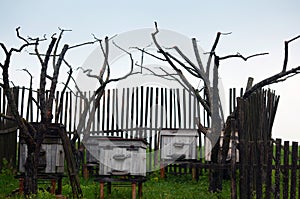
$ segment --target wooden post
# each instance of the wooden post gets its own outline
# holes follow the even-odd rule
[[[236,181],[236,145],[235,128],[235,120],[233,119],[231,119],[231,153],[231,199],[237,199]]]
[[[164,161],[161,161],[160,166],[160,176],[162,179],[165,178],[165,166],[163,162]]]
[[[196,165],[195,164],[191,164],[192,172],[192,178],[193,180],[197,180],[197,174]]]
[[[298,152],[298,143],[296,142],[292,142],[292,163],[291,174],[290,191],[290,198],[296,198],[296,194],[297,178],[297,170]]]
[[[281,157],[281,139],[276,139],[276,146],[275,163],[275,193],[274,197],[275,199],[279,199],[280,197],[280,181],[281,183],[280,177],[281,179],[280,174]]]
[[[266,177],[266,182],[265,197],[266,199],[270,199],[271,198],[272,188],[272,166],[273,150],[273,141],[269,141],[267,147],[267,160]]]
[[[284,161],[283,178],[283,198],[288,198],[289,194],[289,141],[284,141]]]
[[[100,199],[104,199],[104,182],[100,182]]]
[[[60,194],[58,195],[62,194],[62,177],[59,177],[58,181],[58,185],[57,194]]]
[[[107,184],[107,190],[109,197],[111,193],[112,184],[113,183],[109,182]]]
[[[24,191],[24,178],[19,178],[19,194],[22,195]]]
[[[132,199],[136,199],[136,183],[134,182],[132,182]]]
[[[86,178],[86,181],[89,177],[89,173],[87,164],[86,163],[82,165],[83,169],[83,176],[85,180]]]
[[[56,179],[51,179],[51,188],[50,192],[51,194],[55,194],[56,183]]]
[[[139,182],[138,185],[138,195],[139,199],[143,198],[142,197],[142,182]]]

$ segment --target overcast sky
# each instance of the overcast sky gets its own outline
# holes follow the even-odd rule
[[[232,34],[221,38],[216,52],[221,56],[231,54],[240,53],[246,56],[257,53],[270,52],[267,56],[257,57],[245,62],[238,59],[227,60],[221,63],[220,74],[226,91],[232,87],[244,87],[249,76],[254,77],[255,83],[282,70],[283,56],[283,42],[300,34],[299,17],[300,2],[296,0],[290,1],[262,1],[256,0],[246,1],[160,1],[156,0],[148,1],[135,0],[119,1],[81,1],[67,0],[38,1],[29,0],[23,1],[9,0],[0,2],[1,9],[0,16],[0,41],[12,47],[20,44],[15,35],[15,28],[21,26],[22,34],[34,37],[45,34],[52,35],[60,27],[73,30],[65,35],[66,41],[74,44],[92,40],[91,32],[101,38],[141,28],[153,28],[153,22],[157,21],[160,28],[176,31],[190,38],[196,37],[203,49],[209,51],[217,32],[232,32]],[[300,141],[300,122],[299,118],[300,104],[300,96],[299,91],[300,75],[269,88],[276,89],[277,94],[281,96],[273,133],[274,137],[281,137],[288,140]],[[290,44],[289,69],[300,65],[300,40]],[[81,65],[85,60],[79,56],[73,56],[71,62]],[[16,62],[14,67],[18,69],[31,66],[19,66],[23,64]],[[19,72],[13,70],[11,75],[16,77]],[[1,61],[4,54],[0,54]],[[16,82],[21,79],[15,78]]]

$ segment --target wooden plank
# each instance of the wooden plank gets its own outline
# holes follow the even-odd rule
[[[149,159],[149,169],[152,170],[152,161],[153,163],[152,158],[153,160],[152,153],[152,147],[154,146],[153,141],[152,129],[151,131],[150,129],[149,140],[150,147],[149,150],[150,154]],[[149,116],[150,122],[150,127],[153,127],[152,117],[153,107],[153,87],[151,87],[150,90],[150,97],[149,95],[150,100],[149,102],[150,108],[149,112],[150,118]]]
[[[276,199],[280,199],[281,185],[280,167],[281,163],[281,139],[276,139],[276,144],[275,161],[275,185],[274,198]]]
[[[173,122],[174,120],[173,128],[177,128],[177,116],[176,118],[177,114],[177,110],[178,112],[177,108],[178,109],[176,101],[176,90],[174,89],[172,89],[172,99],[174,112],[173,115],[174,117]]]
[[[122,96],[121,111],[121,123],[120,128],[122,129],[121,133],[121,137],[124,137],[123,131],[124,129],[124,123],[125,107],[125,88],[123,88],[122,91]]]
[[[196,120],[198,111],[197,100],[195,96],[193,94],[193,116],[192,125],[193,123],[192,127],[193,129],[197,129]],[[199,120],[200,122],[200,117]]]
[[[156,166],[158,163],[158,146],[159,148],[158,139],[158,131],[157,133],[158,127],[158,113],[159,97],[159,88],[156,88],[155,101],[155,124],[154,129],[155,127],[154,134],[154,165]]]
[[[134,108],[135,94],[135,90],[134,88],[130,89],[132,90],[131,95],[131,101],[130,116],[130,127],[128,128],[133,129],[134,125],[134,115],[135,113]],[[130,134],[130,138],[133,138],[133,130],[128,131]]]
[[[176,89],[177,97],[177,105],[178,109],[177,107],[178,119],[178,124],[180,128],[182,123],[181,120],[181,107],[180,103],[181,105],[180,100],[180,90],[178,89]]]
[[[105,96],[107,96],[106,105],[106,117],[104,118],[106,121],[106,130],[109,130],[110,126],[110,110],[111,94],[111,90],[109,89],[106,90],[107,95]],[[109,135],[112,136],[112,134]]]
[[[160,117],[160,128],[161,130],[164,126],[164,113],[165,115],[164,109],[165,111],[164,106],[164,90],[162,87],[160,90],[161,95],[160,93],[160,114],[161,112]]]
[[[143,125],[144,119],[144,90],[143,86],[141,86],[140,99],[140,115],[139,119],[140,119],[139,123],[139,127],[142,128],[144,127],[144,123]],[[145,130],[139,130],[139,138],[145,138],[146,136],[144,134]]]
[[[6,103],[6,98],[4,90],[3,89],[2,98],[2,109],[1,113],[5,113],[6,115],[6,106],[7,108]],[[27,116],[26,119],[28,121],[29,116]],[[3,121],[4,123],[4,118]]]
[[[64,97],[65,95],[65,100],[64,115],[64,123],[63,123],[67,128],[67,123],[68,119],[67,121],[68,115],[68,107],[69,109],[68,104],[69,98],[68,93],[65,93]]]
[[[230,88],[229,91],[229,114],[232,113],[233,110],[232,105],[232,88]]]
[[[297,170],[298,154],[298,143],[296,142],[292,142],[292,164],[291,173],[290,190],[290,198],[292,199],[296,198],[296,194],[297,180]]]
[[[5,110],[4,108],[3,110],[3,104],[2,106],[3,102],[4,97],[5,99],[5,94],[3,93],[2,95],[2,90],[4,92],[2,88],[0,86],[0,109],[1,113],[5,113],[4,109]],[[2,117],[0,117],[1,128],[3,125],[3,123],[5,119]],[[1,162],[0,165],[2,164]]]
[[[128,138],[128,133],[127,128],[128,130],[129,116],[129,88],[127,88],[126,91],[126,107],[125,111],[126,115],[125,122],[126,120],[125,125],[126,131],[125,138]]]
[[[119,120],[119,91],[116,87],[115,91],[116,97],[116,103],[115,116],[116,114],[115,118],[116,124],[117,136],[121,136],[120,135],[119,129],[120,131],[119,125],[120,127]]]
[[[170,108],[169,109],[168,96],[168,92],[166,87],[164,90],[164,94],[165,108],[166,117],[165,118],[165,128],[168,128],[169,122],[168,112]]]
[[[267,143],[267,159],[266,176],[266,180],[265,197],[266,199],[270,199],[271,198],[272,188],[272,176],[273,178],[272,172],[272,168],[273,152],[273,142],[269,143]]]
[[[58,103],[59,95],[59,91],[57,91],[56,94],[55,101],[54,99],[55,105],[55,113],[59,112],[58,111],[59,101]],[[59,117],[62,115],[59,113],[57,114],[55,114],[55,118],[54,118],[56,123],[58,123],[59,119]],[[63,107],[62,108],[63,110]]]
[[[101,105],[100,107],[101,102],[99,100],[98,104],[94,105],[97,107],[96,111],[97,123],[96,128],[97,132],[99,132],[100,134],[101,130],[101,124],[100,126],[101,122]]]
[[[20,113],[23,118],[24,116],[24,108],[25,94],[25,88],[23,85],[21,95],[21,108]],[[0,96],[1,96],[2,89],[0,91]],[[0,101],[0,106],[1,108],[1,103],[2,102]],[[0,99],[1,100],[1,97],[0,98]]]
[[[191,121],[192,123],[192,106],[191,108],[192,104],[192,94],[190,90],[188,93],[188,128],[190,129],[192,126]]]
[[[289,161],[289,141],[284,141],[284,161],[283,178],[283,198],[288,198],[289,196],[289,167],[288,169]]]
[[[106,115],[105,112],[106,102],[106,98],[107,94],[105,90],[103,93],[102,100],[102,127],[101,131],[105,131],[105,119]]]
[[[135,97],[135,126],[137,129],[135,132],[134,137],[136,138],[140,137],[138,136],[139,132],[138,128],[139,126],[139,88],[137,87],[134,89],[136,90]]]
[[[79,112],[78,119],[80,122],[81,116],[81,115],[83,112],[85,101],[84,102],[86,95],[85,97],[85,92],[81,94],[84,96],[80,96],[79,101]],[[84,129],[85,123],[84,121],[83,127]]]
[[[183,92],[183,96],[182,94],[183,101],[182,99],[183,103],[183,128],[186,129],[187,119],[186,112],[187,114],[186,105],[186,91],[184,88]]]
[[[89,91],[89,100],[90,100],[94,101],[92,102],[90,107],[88,108],[92,107],[91,110],[91,114],[89,116],[90,118],[88,119],[91,119],[91,123],[90,126],[91,124],[89,131],[95,132],[96,128],[96,117],[94,108],[95,106],[95,99],[91,99],[96,97],[93,96],[95,95],[95,91]]]
[[[113,99],[112,103],[112,107],[111,122],[111,127],[112,131],[116,133],[115,130],[117,130],[117,128],[115,128],[116,123],[115,125],[116,114],[115,116],[116,112],[116,105],[117,107],[116,98],[116,89],[113,89],[113,92],[112,101]],[[113,136],[116,136],[114,133]]]
[[[36,122],[39,122],[40,110],[37,105],[35,105],[36,107]],[[36,100],[39,105],[40,103],[40,101],[39,94],[40,93],[36,92]]]
[[[64,105],[62,101],[62,107],[59,113],[59,123],[63,123],[63,117]],[[58,98],[59,92],[57,92],[57,96],[56,100],[58,105],[59,105],[59,100],[58,102],[59,96]],[[62,99],[64,99],[65,93],[64,96],[62,96]],[[63,95],[61,93],[59,94]]]
[[[233,88],[233,111],[236,107],[236,88]]]
[[[231,123],[231,199],[237,199],[237,188],[236,181],[237,183],[236,173],[237,169],[236,164],[236,153],[237,155],[236,145],[235,130],[235,121],[232,117],[230,121]]]
[[[170,106],[169,113],[169,118],[170,126],[168,127],[173,128],[174,128],[173,125],[173,120],[172,122],[173,118],[172,115],[173,117],[173,102],[172,104],[173,94],[172,89],[169,89],[169,108]]]
[[[257,145],[256,148],[259,149],[255,152],[256,158],[256,165],[255,169],[256,175],[256,180],[255,178],[256,183],[255,187],[256,193],[256,197],[258,198],[262,198],[262,193],[263,195],[262,188],[263,181],[262,176],[263,172],[264,172],[262,168],[262,160],[261,156],[263,149],[263,142],[261,141],[255,144]]]
[[[69,118],[68,116],[69,120],[68,123],[69,123],[68,127],[68,131],[71,132],[75,132],[75,128],[72,129],[72,126],[74,126],[73,123],[75,124],[75,121],[72,120],[72,116],[73,110],[72,112],[73,108],[73,97],[71,92],[67,92],[69,96]]]

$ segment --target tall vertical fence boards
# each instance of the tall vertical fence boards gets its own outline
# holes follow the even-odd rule
[[[198,141],[199,152],[198,159],[192,164],[174,164],[166,168],[166,172],[178,174],[187,174],[192,172],[191,165],[198,167],[197,173],[203,168],[209,169],[213,166],[230,172],[232,198],[300,198],[300,173],[299,144],[295,142],[282,141],[281,139],[272,139],[271,132],[279,100],[275,93],[268,90],[259,90],[246,99],[236,97],[236,89],[230,89],[230,103],[229,110],[232,114],[230,118],[231,124],[231,137],[230,141],[231,149],[230,159],[219,165],[207,164],[204,160],[204,153],[203,145],[205,138],[203,134],[199,134]],[[143,138],[148,142],[147,171],[152,170],[159,167],[159,133],[161,129],[185,129],[196,130],[198,120],[205,128],[209,126],[209,118],[206,112],[197,101],[192,92],[182,89],[147,87],[135,87],[131,88],[107,89],[93,112],[92,108],[95,101],[88,103],[95,92],[67,92],[62,95],[60,91],[56,93],[53,111],[54,121],[65,125],[67,132],[71,138],[76,133],[82,136],[86,131],[78,131],[78,124],[82,120],[85,128],[89,117],[92,119],[90,128],[87,133],[91,136],[116,136],[126,138]],[[12,164],[16,164],[17,136],[17,128],[13,122],[6,120],[0,117],[0,158],[7,157]],[[29,122],[38,122],[40,118],[40,112],[35,101],[39,101],[37,92],[23,87],[24,88],[14,88],[20,114]],[[7,115],[11,114],[5,97],[0,87],[0,112]],[[86,117],[82,117],[85,110],[89,113]]]
[[[130,88],[107,89],[98,103],[97,109],[91,110],[95,101],[93,100],[94,91],[80,92],[65,92],[62,96],[62,92],[56,92],[52,113],[54,117],[53,122],[64,124],[67,132],[71,138],[76,132],[80,135],[87,132],[92,136],[116,136],[126,138],[144,138],[148,141],[150,155],[147,162],[147,168],[151,170],[153,166],[157,165],[158,158],[159,136],[159,132],[162,128],[181,129],[197,129],[195,123],[199,121],[204,124],[208,124],[207,115],[204,109],[198,103],[192,92],[184,89],[163,88],[153,87],[134,87]],[[15,93],[19,95],[18,102],[19,113],[29,122],[38,122],[40,119],[40,111],[36,103],[39,102],[38,92],[24,87],[20,88],[15,88]],[[78,130],[79,121],[83,121],[84,130],[87,125],[88,118],[91,118],[91,125],[88,131]],[[6,108],[5,98],[3,96],[1,108]],[[83,116],[84,110],[88,110],[87,116]],[[200,139],[204,140],[203,134]],[[0,89],[2,96],[4,92]],[[199,141],[200,147],[202,143]],[[1,109],[2,114],[4,109]]]
[[[238,187],[232,194],[233,198],[250,198],[267,198],[265,199],[273,198],[277,199],[286,198],[300,198],[300,178],[299,143],[297,142],[282,141],[281,138],[271,141],[265,154],[261,154],[253,155],[251,151],[255,147],[248,145],[249,151],[247,156],[250,160],[245,163],[240,161],[239,169],[240,175],[237,181]],[[267,159],[265,163],[254,160],[255,156],[260,161],[262,156],[267,157]],[[257,150],[262,151],[263,145],[261,144],[256,146]]]
[[[290,143],[286,140],[283,144],[280,139],[272,140],[271,133],[273,124],[279,100],[279,96],[276,96],[275,93],[269,90],[259,90],[246,99],[240,98],[237,99],[237,127],[239,134],[237,147],[239,150],[239,180],[237,181],[238,185],[240,198],[296,198],[300,198],[299,190],[300,186],[299,182],[300,176],[299,169],[300,167],[298,158],[299,152],[297,142]],[[237,193],[233,193],[234,199],[237,195]]]
[[[16,125],[13,121],[9,120],[5,120],[2,116],[0,119],[0,172],[3,167],[3,163],[7,164],[9,164],[4,166],[14,167],[15,169],[16,165],[17,143],[17,127]],[[11,116],[10,110],[7,104],[7,101],[5,96],[3,92],[4,91],[0,89],[0,113],[5,114],[9,116]],[[15,99],[18,99],[18,89],[14,89],[14,94]],[[4,158],[8,162],[4,163]]]

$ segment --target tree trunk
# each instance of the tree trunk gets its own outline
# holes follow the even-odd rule
[[[37,177],[38,179],[38,154],[37,156],[35,152],[36,147],[34,146],[30,146],[26,145],[28,146],[27,159],[26,157],[25,167],[24,186],[24,194],[27,196],[33,194],[37,194],[38,188]]]

